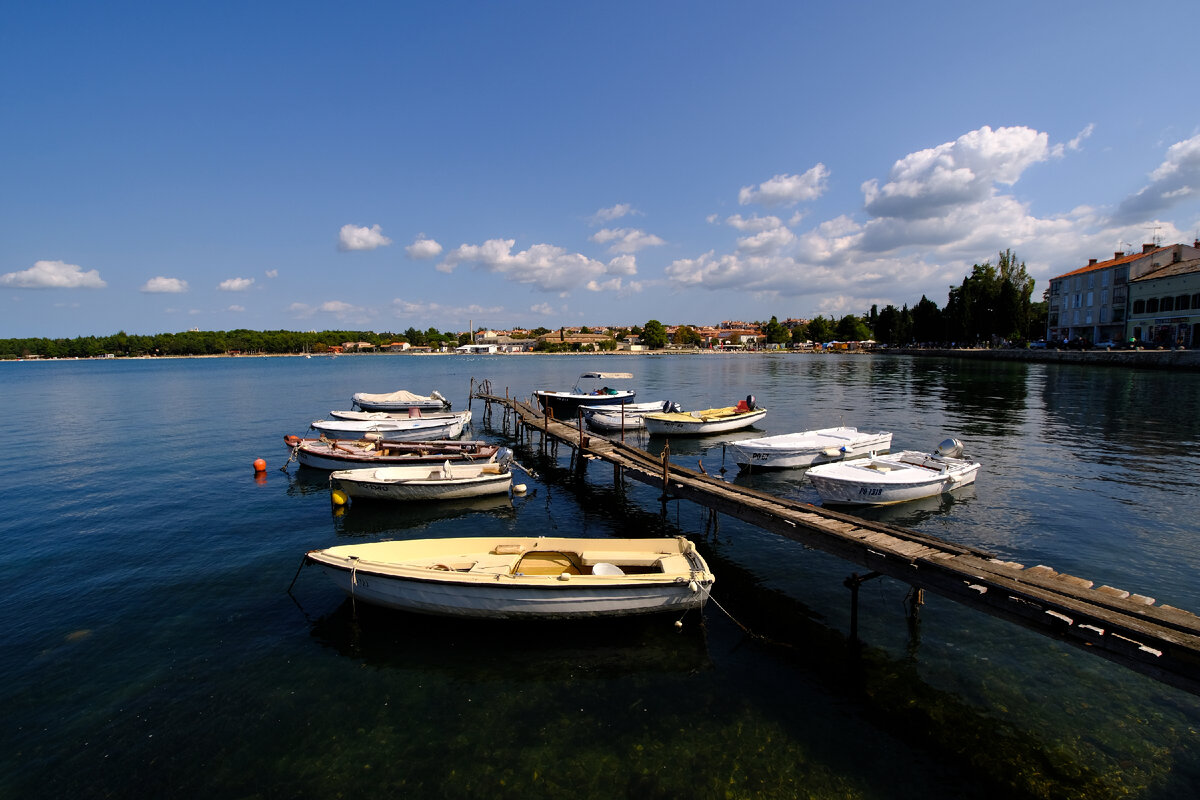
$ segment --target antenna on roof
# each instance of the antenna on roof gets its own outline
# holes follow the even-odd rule
[[[1156,248],[1160,247],[1162,238],[1159,232],[1161,229],[1161,225],[1157,224],[1151,229],[1153,232],[1152,241],[1155,247]]]

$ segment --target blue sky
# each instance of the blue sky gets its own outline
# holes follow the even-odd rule
[[[1190,242],[1200,234],[1200,72],[1192,43],[1194,3],[1015,2],[997,4],[844,2],[136,3],[49,2],[9,4],[0,42],[0,337],[101,335],[205,329],[403,329],[621,324],[692,323],[863,313],[872,305],[937,302],[977,264],[1011,247],[1044,289],[1048,278],[1152,240]]]

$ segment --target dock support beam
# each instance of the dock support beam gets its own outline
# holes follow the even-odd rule
[[[844,580],[843,584],[851,590],[851,604],[850,637],[852,642],[858,643],[858,603],[859,587],[867,581],[881,576],[880,572],[871,572],[860,577],[856,572]]]

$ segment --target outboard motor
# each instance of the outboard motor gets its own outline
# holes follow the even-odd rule
[[[663,413],[680,413],[682,409],[680,403],[669,400],[664,402],[662,408]]]
[[[430,393],[430,397],[442,401],[446,409],[450,409],[452,406],[451,401],[446,398],[435,389]]]
[[[746,402],[747,410],[753,411],[756,407],[755,397],[752,394],[747,396],[745,402]]]
[[[514,457],[513,451],[507,447],[500,447],[497,451],[495,459],[496,463],[500,465],[502,469],[507,469],[513,461]]]
[[[950,458],[960,458],[964,450],[962,443],[958,440],[953,438],[948,438],[940,443],[934,451],[938,456]]]

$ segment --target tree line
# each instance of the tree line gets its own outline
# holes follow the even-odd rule
[[[976,264],[960,285],[951,287],[943,309],[923,295],[911,308],[906,303],[899,309],[890,304],[861,315],[848,314],[837,320],[820,316],[788,328],[775,317],[759,324],[767,344],[873,340],[890,345],[997,344],[1001,341],[1018,344],[1043,336],[1046,326],[1046,301],[1032,302],[1034,281],[1011,250],[1001,251],[996,264]],[[397,342],[437,348],[468,343],[470,334],[410,327],[402,333],[336,330],[302,332],[282,330],[193,331],[144,335],[120,333],[101,337],[0,339],[0,359],[11,359],[38,356],[48,358],[91,358],[109,354],[126,357],[187,355],[325,353],[346,342],[365,342],[375,349]],[[650,349],[662,349],[669,341],[663,323],[651,319],[644,325],[616,331],[599,349],[616,349],[618,341],[628,335],[638,336]],[[685,346],[706,344],[694,325],[680,325],[675,332],[674,344]],[[578,345],[543,342],[537,348],[546,351],[578,349]],[[531,330],[533,336],[550,332],[545,327]]]

